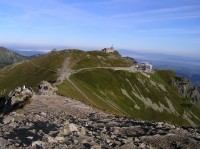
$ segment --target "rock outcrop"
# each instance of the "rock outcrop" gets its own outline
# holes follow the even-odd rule
[[[58,88],[52,85],[48,82],[46,81],[42,81],[38,86],[38,95],[51,95],[56,94],[57,89]]]
[[[200,93],[198,87],[194,86],[190,81],[185,78],[177,77],[173,78],[171,80],[171,85],[176,88],[177,88],[178,92],[185,97],[189,99],[191,99],[194,104],[200,104]]]
[[[137,64],[137,62],[134,58],[126,56],[127,57],[123,57],[124,59],[134,64]]]
[[[1,100],[1,112],[4,114],[6,114],[10,112],[18,109],[23,107],[28,101],[29,103],[29,99],[30,101],[34,93],[33,92],[31,88],[25,88],[25,87],[24,85],[21,89],[21,87],[17,87],[14,91],[9,93],[9,94],[5,99]]]

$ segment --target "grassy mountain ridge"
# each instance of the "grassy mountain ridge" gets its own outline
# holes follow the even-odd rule
[[[87,52],[79,50],[64,50],[62,51],[53,51],[48,54],[45,56],[36,58],[32,60],[27,61],[17,65],[10,69],[6,69],[2,71],[0,71],[0,96],[3,96],[7,94],[12,90],[18,86],[26,85],[32,87],[36,87],[38,83],[44,80],[51,82],[55,82],[57,80],[58,76],[58,72],[61,68],[66,58],[70,58],[69,63],[70,68],[75,70],[83,68],[98,66],[115,66],[119,64],[121,66],[127,66],[131,63],[127,61],[120,57],[119,53],[112,54],[96,51],[91,51]],[[90,59],[91,57],[92,61]],[[89,56],[90,58],[87,57]],[[103,59],[105,60],[100,60]],[[103,61],[105,62],[100,62]]]
[[[61,67],[63,62],[65,58],[66,57],[61,54],[53,54],[53,53],[41,58],[38,58],[33,60],[27,61],[18,65],[17,65],[10,69],[2,71],[0,71],[0,85],[1,83],[0,90],[0,96],[4,96],[10,92],[12,90],[18,86],[26,85],[27,86],[32,87],[36,87],[42,80],[46,80],[50,82],[55,82],[57,79],[57,69]]]
[[[196,126],[200,126],[200,108],[194,105],[188,100],[183,97],[168,83],[172,77],[177,76],[171,71],[157,71],[149,78],[139,72],[130,72],[126,71],[100,68],[95,67],[127,67],[131,66],[131,62],[124,59],[116,52],[111,54],[99,51],[64,50],[62,51],[53,51],[42,57],[27,61],[17,65],[12,68],[0,71],[0,97],[3,97],[16,87],[24,85],[31,87],[36,88],[39,83],[44,80],[55,83],[59,76],[59,71],[62,67],[64,62],[68,59],[68,65],[70,69],[75,71],[76,73],[72,74],[69,79],[64,81],[62,84],[58,85],[58,94],[77,99],[89,105],[93,106],[106,112],[142,120],[155,121],[163,121],[177,125]],[[82,69],[84,68],[94,68],[92,69]]]
[[[117,51],[111,54],[99,51],[87,51],[87,52],[79,50],[71,50],[67,52],[69,52],[70,60],[70,65],[71,69],[76,70],[83,69],[81,68],[99,67],[117,67],[115,66],[122,67],[127,67],[132,65],[132,63],[121,57],[119,53]]]
[[[7,49],[3,47],[0,47],[0,68],[3,68],[5,66],[18,62],[22,61],[27,59],[27,57],[21,55]]]

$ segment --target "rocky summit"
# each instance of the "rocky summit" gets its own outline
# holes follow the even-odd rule
[[[42,149],[57,148],[62,149],[71,148],[94,149],[108,149],[112,148],[133,149],[173,148],[191,148],[196,149],[200,148],[200,130],[190,127],[176,127],[176,126],[161,122],[150,122],[138,121],[124,117],[115,116],[110,114],[106,114],[102,112],[95,110],[80,102],[72,99],[56,95],[57,94],[46,95],[48,94],[36,95],[31,97],[31,102],[26,104],[22,110],[19,109],[6,115],[2,115],[0,121],[0,148],[5,149],[27,148],[30,149]]]

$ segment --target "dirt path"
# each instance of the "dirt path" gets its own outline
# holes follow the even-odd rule
[[[59,76],[56,83],[53,85],[57,85],[62,84],[64,80],[68,79],[69,77],[73,72],[74,71],[69,68],[69,64],[70,58],[66,58],[61,69],[59,71],[58,69],[58,74]]]
[[[132,72],[137,72],[137,69],[133,66],[129,67],[97,67],[83,68],[73,72],[73,73],[77,73],[84,70],[100,69],[103,69],[101,68],[106,69],[118,70],[122,70]]]
[[[63,83],[64,80],[69,79],[70,75],[75,74],[73,73],[77,73],[83,70],[86,70],[99,69],[97,68],[102,69],[100,68],[108,69],[119,70],[123,70],[131,72],[135,72],[137,71],[135,67],[134,66],[130,67],[96,67],[84,68],[74,71],[76,70],[71,70],[69,66],[69,64],[70,58],[66,58],[63,64],[61,69],[59,70],[58,71],[59,78],[58,78],[56,83],[53,85],[57,85]]]
[[[103,69],[122,70],[132,72],[137,72],[136,68],[134,66],[130,67],[96,67],[86,68],[80,69],[76,71],[74,71],[69,68],[69,64],[70,58],[66,58],[63,64],[61,69],[57,71],[57,72],[59,76],[55,84],[53,85],[58,85],[63,83],[64,80],[67,80],[81,93],[89,102],[98,107],[99,106],[95,104],[80,88],[69,79],[70,75],[77,73],[84,70],[100,69],[104,68]],[[49,106],[49,105],[53,108],[52,106],[54,106],[54,108],[59,107],[59,109],[63,109],[63,110],[67,107],[70,109],[70,106],[67,106],[66,105],[63,103],[65,106],[65,108],[62,107],[62,104],[59,104],[58,106],[57,102],[56,102],[51,101],[52,98],[56,99],[56,100],[53,101],[57,101],[58,98],[59,100],[60,99],[58,103],[61,103],[66,100],[58,96],[49,98],[49,99],[44,101],[44,99],[47,99],[47,97],[43,96],[40,96],[40,98],[42,97],[42,99],[39,100],[44,102],[40,104],[43,105],[44,105],[44,103]],[[41,69],[45,69],[35,64],[30,62],[30,63],[36,67],[40,68]],[[115,106],[110,103],[106,103],[108,104],[112,107],[118,111],[118,110]],[[45,106],[40,106],[42,107],[41,112],[44,107]],[[50,71],[54,71],[49,69],[48,69]],[[38,100],[37,104],[39,102]],[[33,108],[34,110],[34,105]],[[73,114],[75,114],[74,112]],[[52,102],[49,102],[50,101]]]
[[[96,113],[97,111],[90,107],[86,105],[79,101],[64,97],[56,95],[35,95],[30,104],[26,107],[25,106],[24,114],[26,115],[32,113],[39,113],[44,112],[48,113],[50,111],[55,110],[59,110],[63,112],[68,115],[73,115],[77,117],[78,118],[85,118],[86,116],[87,115],[91,113]],[[102,114],[104,114],[101,112],[97,112]]]
[[[119,70],[123,70],[131,72],[135,72],[136,70],[134,66],[130,67],[96,67],[86,68],[80,69],[76,71],[74,71],[69,68],[69,64],[70,58],[66,58],[66,59],[63,64],[62,68],[59,70],[58,71],[59,78],[58,78],[56,83],[53,84],[56,85],[62,84],[64,80],[68,80],[84,97],[94,105],[98,106],[97,107],[99,106],[95,104],[81,89],[69,79],[70,75],[77,73],[84,70],[101,69],[101,68],[108,69]],[[114,106],[110,104],[112,108]]]

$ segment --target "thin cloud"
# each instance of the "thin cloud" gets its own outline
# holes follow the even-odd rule
[[[184,16],[173,16],[175,17],[171,16],[162,17],[152,18],[148,19],[150,18],[139,19],[137,22],[139,23],[152,22],[158,22],[171,21],[182,20],[195,19],[200,18],[200,14],[198,15]]]
[[[200,30],[196,28],[190,28],[192,29],[186,28],[181,28],[183,29],[175,28],[164,28],[160,29],[154,29],[142,30],[138,30],[138,32],[145,33],[162,33],[167,34],[165,33],[169,34],[167,33],[172,34],[183,34],[181,35],[186,34],[196,34],[196,35],[200,34]],[[199,40],[200,42],[200,39]]]
[[[200,11],[195,9],[200,9],[200,5],[195,6],[193,5],[191,6],[185,6],[181,7],[167,8],[157,9],[151,10],[140,12],[136,12],[125,14],[119,14],[112,16],[114,17],[118,17],[116,18],[121,17],[127,17],[136,16],[147,15],[154,14],[167,13],[171,13],[183,11],[189,10],[193,10],[194,9],[198,12]]]

